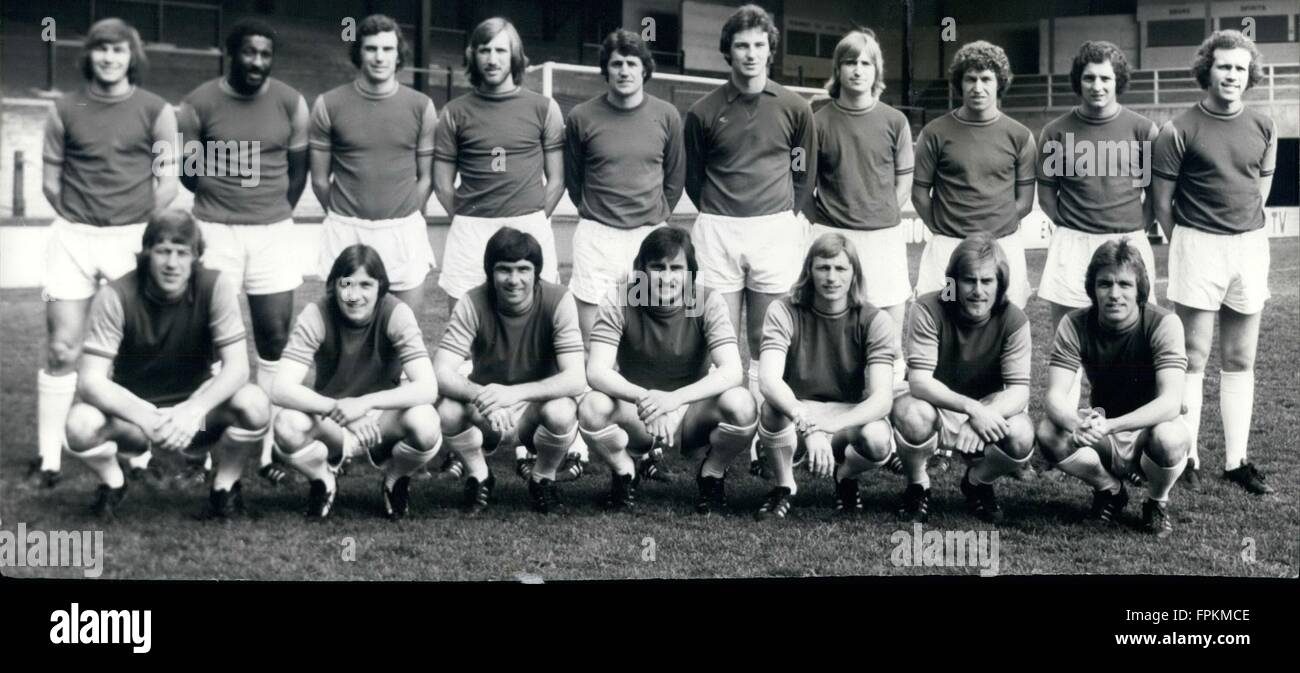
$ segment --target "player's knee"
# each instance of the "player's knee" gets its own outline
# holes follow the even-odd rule
[[[1188,454],[1190,446],[1190,438],[1184,425],[1180,420],[1161,422],[1151,429],[1151,436],[1147,449],[1147,454],[1154,462],[1163,467],[1171,467],[1184,459]]]
[[[1225,344],[1222,354],[1222,370],[1229,372],[1236,372],[1249,371],[1253,370],[1255,359],[1255,353],[1254,349],[1239,347],[1235,347]]]
[[[762,427],[775,431],[781,429],[790,424],[791,420],[767,401],[766,400],[761,404],[760,419]]]
[[[449,398],[444,398],[438,401],[436,408],[440,421],[441,429],[444,434],[458,434],[464,431],[469,427],[472,416],[465,403]]]
[[[280,359],[283,350],[287,344],[290,333],[290,323],[281,321],[266,321],[255,325],[254,334],[255,347],[259,357],[266,360],[276,361]]]
[[[284,452],[291,453],[305,446],[310,440],[314,422],[307,414],[293,409],[283,409],[276,415],[273,429],[276,445]]]
[[[70,410],[66,420],[65,429],[66,440],[69,448],[75,452],[81,452],[94,447],[97,443],[97,439],[107,421],[105,415],[99,410],[89,404],[77,403]]]
[[[581,403],[578,408],[578,419],[581,426],[593,430],[604,428],[610,424],[616,408],[614,401],[606,394],[593,390],[584,395]]]
[[[74,339],[56,334],[50,337],[48,348],[46,367],[48,372],[55,373],[67,373],[74,369],[81,351],[80,344]]]
[[[1028,458],[1032,452],[1035,436],[1033,425],[1028,415],[1022,413],[1007,420],[1010,427],[1006,437],[999,445],[1008,456],[1017,460]]]
[[[404,433],[407,439],[416,442],[421,449],[427,449],[436,445],[442,436],[440,418],[436,411],[429,405],[421,405],[405,411],[401,418]]]
[[[572,398],[565,397],[548,401],[542,407],[539,414],[541,424],[550,432],[557,435],[562,435],[571,430],[577,420],[577,406]]]
[[[258,386],[251,384],[244,384],[230,400],[231,409],[236,413],[236,425],[241,428],[250,429],[264,428],[270,420],[270,402],[265,392]]]
[[[742,387],[734,387],[720,394],[718,404],[720,413],[722,418],[722,422],[739,426],[748,426],[753,424],[757,417],[757,412],[755,402],[748,390]]]
[[[1188,365],[1188,373],[1200,373],[1204,372],[1207,365],[1209,353],[1207,349],[1203,350],[1189,346],[1187,349]]]
[[[892,429],[888,422],[881,419],[867,424],[860,429],[860,442],[856,442],[858,450],[862,452],[864,457],[873,462],[879,462],[888,458],[892,448],[891,443]]]
[[[1039,423],[1036,429],[1035,436],[1039,446],[1042,450],[1045,458],[1054,463],[1064,460],[1073,451],[1068,439],[1069,434],[1049,418],[1043,418]]]
[[[912,399],[907,401],[901,401],[895,405],[891,413],[891,421],[893,426],[906,441],[911,444],[921,444],[930,438],[934,433],[938,417],[934,407],[920,400]]]

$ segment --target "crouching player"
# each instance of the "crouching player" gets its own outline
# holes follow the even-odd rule
[[[726,507],[724,475],[729,464],[749,447],[755,432],[756,412],[753,398],[745,388],[738,344],[723,295],[694,285],[698,267],[690,235],[682,229],[665,227],[654,230],[643,240],[633,264],[635,272],[632,284],[612,289],[600,305],[592,328],[588,378],[593,390],[585,395],[579,409],[580,433],[611,468],[611,489],[607,503],[613,509],[633,506],[638,479],[632,455],[642,456],[656,446],[679,447],[686,457],[704,456],[697,478],[698,493],[695,505],[699,514]]]
[[[484,459],[502,445],[512,447],[519,443],[538,456],[527,483],[533,511],[546,514],[561,507],[555,476],[577,434],[577,404],[574,398],[585,390],[583,343],[573,296],[563,287],[540,279],[543,267],[542,247],[533,235],[505,226],[487,240],[483,265],[488,281],[469,291],[456,305],[433,361],[442,398],[437,408],[449,447],[462,459],[467,471],[462,508],[473,515],[488,507],[496,481]],[[467,358],[474,368],[467,378],[458,371]]]
[[[926,521],[929,513],[929,478],[925,468],[928,457],[938,448],[957,451],[967,459],[968,468],[959,485],[971,513],[988,523],[1000,520],[1002,515],[992,484],[997,478],[1016,472],[1031,456],[1035,430],[1027,413],[1031,360],[1030,325],[1024,313],[1008,300],[1009,266],[1001,247],[990,235],[979,233],[958,244],[947,263],[945,289],[920,296],[910,316],[906,343],[909,392],[895,400],[891,417],[900,454],[909,480],[898,515],[905,520]]]
[[[1122,480],[1135,472],[1146,476],[1149,494],[1143,506],[1143,527],[1163,538],[1173,531],[1166,508],[1171,488],[1185,468],[1190,439],[1180,413],[1187,363],[1182,322],[1172,312],[1146,302],[1151,288],[1140,248],[1126,241],[1110,241],[1097,248],[1086,271],[1086,290],[1092,305],[1068,313],[1058,325],[1051,354],[1046,405],[1047,417],[1038,425],[1038,444],[1058,468],[1095,488],[1091,517],[1105,523],[1116,522],[1129,499]],[[1076,414],[1069,394],[1074,373],[1081,364],[1091,383],[1091,405],[1106,412],[1085,419]]]
[[[777,483],[758,512],[758,518],[785,517],[790,507],[790,498],[797,490],[791,462],[800,443],[806,448],[809,469],[816,477],[835,477],[838,513],[860,512],[858,475],[886,464],[892,449],[889,415],[893,399],[894,326],[889,314],[867,303],[864,276],[857,250],[842,233],[826,233],[816,239],[805,257],[802,272],[789,297],[771,304],[764,323],[759,368],[761,389],[764,397],[758,433]]]
[[[242,510],[240,478],[245,458],[258,452],[269,421],[269,402],[263,391],[248,382],[249,365],[235,281],[198,263],[204,249],[202,234],[189,214],[173,209],[153,213],[145,227],[136,269],[103,287],[94,298],[78,373],[78,401],[71,410],[66,423],[68,449],[98,475],[100,484],[92,511],[108,521],[126,494],[126,485],[115,452],[138,454],[151,448],[176,451],[216,444],[212,451],[215,470],[209,501],[209,515],[224,519]],[[212,377],[214,354],[221,364],[220,372]]]
[[[433,369],[413,310],[390,292],[390,281],[379,253],[369,245],[355,244],[341,250],[327,277],[325,297],[305,308],[297,317],[272,388],[272,400],[283,409],[275,418],[276,457],[305,475],[311,484],[306,517],[323,520],[331,512],[336,490],[335,472],[344,459],[362,455],[383,472],[381,491],[385,515],[396,521],[408,513],[410,476],[433,458],[442,443],[440,423],[433,405],[439,393]],[[313,364],[316,372],[312,388],[302,384]]]

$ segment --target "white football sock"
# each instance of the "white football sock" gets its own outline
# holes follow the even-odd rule
[[[789,488],[792,495],[797,492],[797,484],[794,478],[792,463],[798,440],[796,428],[793,423],[778,431],[770,431],[760,423],[758,429],[758,437],[764,448],[764,452],[773,475],[773,479],[777,486]]]
[[[211,454],[215,456],[214,461],[216,468],[212,484],[212,490],[230,490],[240,478],[244,464],[250,455],[255,455],[268,431],[267,427],[251,430],[230,426],[224,432]]]
[[[125,482],[124,476],[116,457],[117,453],[116,443],[108,442],[92,448],[86,451],[69,453],[79,459],[97,475],[101,483],[113,488],[121,488]]]
[[[257,357],[256,383],[269,397],[279,360],[270,361]],[[274,433],[268,432],[264,436],[259,461],[259,469],[272,463],[272,447],[274,443]],[[275,416],[281,407],[271,404],[268,427],[274,427]]]
[[[1198,437],[1203,403],[1203,389],[1204,373],[1193,373],[1189,371],[1186,375],[1183,401],[1183,405],[1186,409],[1184,419],[1189,435],[1189,459],[1193,467],[1200,468]]]
[[[61,376],[50,375],[43,369],[37,372],[38,453],[42,470],[58,472],[61,468],[61,454],[65,440],[65,428],[68,414],[74,401],[77,384],[77,375],[75,371]]]
[[[1064,473],[1078,478],[1095,490],[1116,493],[1121,489],[1121,483],[1106,470],[1097,451],[1091,447],[1081,447],[1062,461],[1056,463],[1054,467]]]
[[[1186,457],[1175,465],[1170,467],[1160,467],[1146,455],[1142,454],[1140,461],[1141,468],[1147,479],[1149,496],[1153,500],[1162,503],[1167,503],[1169,499],[1169,493],[1187,464]]]
[[[534,433],[533,442],[537,452],[537,459],[532,472],[532,480],[537,481],[544,479],[554,480],[559,467],[563,462],[570,447],[573,443],[578,433],[578,425],[576,421],[572,427],[562,434],[553,433],[540,423]]]
[[[470,426],[468,429],[458,434],[444,437],[448,448],[461,458],[464,463],[467,477],[476,479],[482,482],[488,477],[489,471],[482,449],[483,439],[483,433],[475,426]]]
[[[969,472],[969,481],[976,485],[993,483],[997,478],[1017,471],[1024,463],[1028,462],[1030,456],[1017,460],[1009,456],[996,444],[987,444],[982,458],[975,462]]]
[[[938,445],[939,433],[935,432],[925,441],[916,445],[909,444],[895,428],[894,438],[909,484],[918,484],[926,489],[930,489],[930,479],[926,469],[929,457],[935,454]]]
[[[1223,425],[1225,452],[1225,470],[1231,470],[1239,467],[1246,461],[1249,434],[1252,418],[1255,387],[1254,382],[1254,370],[1235,372],[1221,372],[1220,387],[1220,409]]]
[[[383,465],[384,483],[386,488],[391,489],[399,478],[412,475],[431,460],[435,456],[442,445],[441,435],[434,446],[425,451],[421,451],[404,441],[400,441],[393,446],[391,456]]]
[[[729,464],[753,442],[758,423],[756,421],[747,426],[739,426],[721,422],[712,430],[709,436],[711,448],[701,467],[701,475],[705,476],[723,478]]]
[[[616,474],[623,475],[633,474],[635,470],[635,462],[626,450],[629,440],[628,433],[616,424],[612,424],[592,432],[580,427],[579,432],[586,440],[587,444],[611,467]]]

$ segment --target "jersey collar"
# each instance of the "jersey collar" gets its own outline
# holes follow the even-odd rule
[[[738,89],[729,77],[723,86],[727,103],[732,103],[739,97],[745,94]],[[776,83],[769,78],[761,92],[773,96],[777,95]]]

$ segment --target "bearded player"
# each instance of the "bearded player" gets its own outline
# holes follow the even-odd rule
[[[1032,352],[1029,320],[1009,298],[1010,266],[998,242],[987,234],[974,234],[955,246],[945,274],[953,280],[952,288],[920,296],[911,311],[906,341],[909,392],[895,399],[890,418],[908,481],[898,513],[901,519],[922,522],[929,517],[930,487],[925,462],[938,449],[956,451],[966,459],[968,467],[959,485],[970,512],[985,522],[997,522],[1003,516],[992,484],[999,478],[1017,472],[1031,457],[1035,431],[1027,412]]]

